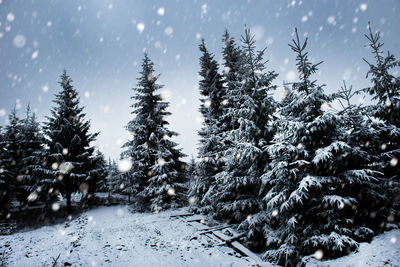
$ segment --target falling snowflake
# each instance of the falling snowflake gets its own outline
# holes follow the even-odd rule
[[[161,158],[160,157],[157,161],[157,164],[160,166],[164,166],[166,162],[165,159]]]
[[[334,26],[335,24],[336,26],[336,20],[335,16],[332,15],[327,18],[327,23]]]
[[[14,21],[15,17],[13,13],[9,13],[7,16],[7,21],[11,22]]]
[[[167,190],[167,194],[170,196],[176,195],[175,194],[175,189],[171,187]]]
[[[286,75],[286,79],[289,81],[294,81],[296,77],[296,73],[293,71],[288,71]]]
[[[132,167],[132,163],[131,159],[127,158],[123,158],[125,159],[121,159],[118,163],[118,166],[117,167],[119,172],[124,173],[128,172]]]
[[[173,32],[174,31],[172,27],[170,26],[169,26],[165,28],[164,33],[166,35],[171,35]]]
[[[161,7],[157,10],[157,14],[160,16],[163,16],[165,13],[165,9],[162,7]]]
[[[23,35],[19,34],[14,37],[13,42],[14,46],[18,48],[23,48],[21,47],[25,46],[26,42],[26,37]]]
[[[319,250],[317,250],[314,254],[315,259],[320,260],[322,260],[324,252],[323,254],[323,252],[320,248]]]
[[[136,25],[137,30],[141,33],[143,32],[145,28],[145,24],[141,22]]]
[[[360,9],[363,13],[364,12],[366,11],[368,7],[367,3],[361,3],[360,5]]]
[[[58,211],[60,208],[60,203],[56,202],[54,203],[53,203],[51,207],[53,211]]]
[[[39,51],[37,50],[36,50],[32,53],[32,57],[31,55],[32,59],[36,59],[38,56]]]

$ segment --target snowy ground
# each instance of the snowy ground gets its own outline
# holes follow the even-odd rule
[[[60,255],[58,262],[60,266],[70,263],[74,266],[205,266],[254,266],[254,261],[246,257],[242,257],[237,253],[228,247],[212,246],[218,242],[201,235],[198,239],[188,240],[196,234],[196,228],[179,219],[168,219],[172,212],[164,212],[157,214],[132,213],[124,206],[112,207],[101,207],[84,213],[72,221],[57,225],[43,227],[32,231],[16,233],[9,236],[0,236],[0,249],[5,248],[1,244],[5,244],[10,252],[8,262],[10,266],[51,266],[53,259]]]
[[[9,252],[8,261],[9,266],[51,266],[53,261],[59,254],[58,267],[69,263],[75,266],[215,266],[255,266],[255,262],[247,257],[243,257],[231,249],[225,246],[214,246],[219,242],[203,235],[196,239],[190,240],[196,233],[197,229],[195,225],[190,225],[182,219],[170,219],[169,216],[178,211],[164,212],[159,214],[141,213],[131,213],[126,206],[114,206],[97,208],[84,213],[72,221],[52,226],[47,226],[27,232],[21,232],[8,236],[0,236],[0,251],[5,249]],[[311,258],[307,266],[400,266],[400,230],[393,230],[373,239],[372,244],[362,243],[358,252],[342,258],[330,261],[317,261]]]
[[[400,230],[392,230],[374,238],[371,243],[360,243],[360,246],[358,252],[355,252],[343,257],[334,260],[320,261],[313,259],[306,266],[327,266],[332,266],[330,267],[339,266],[357,267],[370,266],[375,266],[379,267],[384,266],[393,266],[400,267]]]

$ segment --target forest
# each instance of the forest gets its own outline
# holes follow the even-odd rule
[[[281,99],[276,96],[278,72],[268,68],[268,50],[257,51],[254,36],[247,27],[240,38],[232,37],[226,30],[221,41],[223,63],[219,64],[203,38],[199,45],[199,88],[201,96],[199,110],[203,120],[199,133],[198,155],[187,163],[182,159],[186,156],[173,138],[179,134],[168,128],[169,102],[159,93],[163,86],[158,83],[159,76],[149,55],[145,53],[141,63],[137,85],[132,92],[132,106],[126,107],[132,118],[125,127],[132,137],[122,145],[119,160],[108,159],[91,144],[100,133],[90,131],[91,124],[85,113],[78,93],[65,69],[59,79],[60,91],[56,94],[46,122],[40,123],[28,105],[23,116],[19,117],[15,108],[9,115],[8,124],[0,131],[0,187],[1,221],[7,229],[12,221],[21,224],[31,216],[39,215],[34,223],[41,224],[62,210],[61,220],[66,220],[73,214],[97,205],[111,205],[123,201],[141,212],[158,212],[185,207],[195,214],[203,214],[231,226],[243,233],[243,243],[253,251],[261,254],[263,260],[285,266],[296,266],[307,254],[326,259],[341,257],[357,249],[360,242],[371,241],[373,237],[400,226],[400,169],[398,163],[400,155],[400,60],[384,48],[380,33],[369,26],[365,35],[370,53],[362,59],[370,67],[366,76],[371,86],[364,88],[354,88],[344,81],[340,90],[332,94],[325,93],[325,85],[317,80],[318,68],[324,62],[311,60],[312,52],[308,46],[308,39],[295,29],[289,48],[296,57],[297,81],[283,84],[285,94]],[[355,96],[365,97],[369,101],[361,102],[353,101]],[[78,207],[73,198],[77,193],[81,196]]]

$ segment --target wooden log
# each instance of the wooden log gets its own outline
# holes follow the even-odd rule
[[[238,252],[252,259],[257,263],[261,264],[262,263],[261,259],[247,248],[237,241],[233,241],[226,244],[231,247]],[[231,238],[221,232],[215,231],[212,233],[223,241],[229,240]]]
[[[179,217],[183,217],[195,215],[192,213],[182,213],[184,214],[180,214],[170,215],[170,218]]]
[[[201,230],[201,232],[196,234],[200,235],[210,233],[214,231],[223,229],[228,228],[230,227],[228,226],[214,226],[216,227],[211,227],[207,229]]]
[[[225,245],[229,243],[233,243],[231,242],[236,241],[246,235],[246,233],[239,233],[241,234],[234,235],[234,236],[227,239],[220,243],[216,244],[218,246]]]

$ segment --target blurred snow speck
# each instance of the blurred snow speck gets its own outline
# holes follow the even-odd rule
[[[48,85],[44,85],[43,87],[42,85],[42,90],[43,92],[47,92],[49,89]]]
[[[167,194],[170,196],[176,195],[175,194],[175,189],[171,187],[167,190]]]
[[[0,117],[2,117],[6,115],[6,111],[3,107],[1,110],[0,108]]]
[[[32,53],[32,57],[31,55],[32,59],[36,59],[38,56],[39,51],[37,50],[36,50]]]
[[[24,35],[20,34],[14,37],[13,42],[14,46],[18,48],[22,48],[26,43],[26,39]]]
[[[132,163],[131,159],[128,158],[124,158],[122,159],[118,162],[118,166],[117,167],[119,172],[124,173],[128,172],[132,167]]]
[[[294,81],[296,77],[296,73],[293,71],[288,71],[286,75],[286,79],[289,81]]]
[[[323,256],[323,252],[320,248],[319,250],[317,250],[314,254],[315,259],[320,260],[322,260]]]
[[[364,12],[365,11],[366,11],[368,7],[367,3],[361,3],[360,6],[360,10]]]
[[[264,29],[263,27],[259,25],[257,25],[253,26],[250,30],[250,32],[254,35],[256,40],[261,40],[263,38],[264,34]]]
[[[173,28],[170,26],[169,26],[165,28],[164,33],[166,35],[171,35],[173,32]]]
[[[163,16],[165,13],[165,9],[162,7],[161,7],[157,10],[157,14],[161,16]]]
[[[333,26],[336,25],[336,21],[335,16],[332,15],[328,17],[327,20],[328,24],[333,25]]]
[[[14,21],[15,17],[13,13],[9,13],[7,16],[7,21],[11,22]]]
[[[60,204],[58,202],[54,202],[56,203],[53,203],[51,207],[53,211],[58,211],[60,208]]]
[[[137,30],[141,33],[143,32],[145,28],[145,24],[141,22],[142,23],[138,23],[136,26]]]

